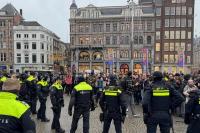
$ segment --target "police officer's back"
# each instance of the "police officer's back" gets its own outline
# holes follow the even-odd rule
[[[185,107],[185,115],[184,122],[189,125],[187,129],[187,133],[199,133],[200,129],[200,90],[195,90],[192,92],[190,92],[190,98]]]
[[[68,113],[71,117],[72,113],[72,108],[74,105],[74,112],[71,127],[70,133],[75,133],[75,130],[76,132],[78,122],[82,114],[83,120],[83,133],[89,133],[89,121],[90,111],[92,111],[96,108],[94,107],[93,92],[93,87],[86,83],[84,77],[83,78],[82,76],[78,78],[78,82],[79,82],[74,88],[72,91],[71,96],[71,97],[68,109]]]
[[[35,123],[31,120],[30,115],[30,110],[29,105],[25,103],[18,100],[17,92],[18,92],[20,88],[20,84],[18,80],[11,79],[7,79],[7,81],[5,81],[2,88],[3,88],[3,91],[0,92],[0,133],[35,133]]]
[[[160,127],[161,133],[170,133],[171,121],[170,109],[174,109],[181,104],[184,100],[184,98],[173,88],[167,84],[166,83],[166,82],[162,80],[163,77],[161,72],[154,72],[154,75],[153,73],[154,80],[150,88],[145,91],[145,93],[143,101],[143,108],[144,118],[144,122],[147,126],[147,133],[155,133],[157,129],[157,125],[161,126]]]
[[[110,84],[106,90],[104,90],[103,94],[100,100],[100,106],[103,112],[103,117],[104,124],[103,129],[103,133],[108,133],[109,131],[111,121],[114,120],[115,130],[116,128],[116,133],[121,133],[122,131],[122,129],[121,122],[125,122],[124,121],[126,114],[126,106],[125,102],[122,97],[120,88],[117,86],[115,78],[111,76],[110,79]]]

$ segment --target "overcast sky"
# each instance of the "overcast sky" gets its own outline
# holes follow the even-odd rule
[[[50,30],[54,32],[60,37],[62,41],[67,42],[69,42],[69,20],[68,22],[69,16],[69,9],[72,2],[72,0],[0,0],[0,8],[1,8],[8,3],[12,3],[14,7],[18,10],[23,8],[23,16],[26,20],[31,21],[37,21],[42,25]],[[104,6],[121,5],[125,5],[127,0],[76,0],[78,7],[83,7],[88,5],[89,4],[93,4],[96,6]],[[200,0],[196,0],[195,11],[195,35],[196,35],[200,36]]]

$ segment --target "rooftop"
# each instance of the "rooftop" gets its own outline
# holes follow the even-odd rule
[[[20,15],[20,14],[16,9],[11,3],[6,4],[3,8],[0,9],[0,10],[5,12],[6,14],[7,15],[12,16],[16,15]]]
[[[20,25],[27,26],[42,26],[36,21],[22,21],[20,24]]]

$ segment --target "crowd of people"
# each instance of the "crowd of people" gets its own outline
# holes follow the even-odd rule
[[[175,115],[183,118],[185,123],[189,125],[186,133],[198,133],[200,126],[200,71],[196,73],[192,74],[174,73],[176,74],[168,73],[155,72],[152,74],[139,74],[135,72],[129,72],[126,74],[111,74],[107,75],[103,73],[96,74],[92,70],[90,74],[86,74],[76,75],[69,72],[65,75],[56,75],[49,73],[37,73],[33,72],[17,74],[0,73],[0,132],[5,133],[35,133],[36,131],[34,122],[31,119],[30,114],[37,115],[37,119],[43,122],[47,122],[51,121],[46,116],[46,102],[49,95],[52,104],[53,118],[51,129],[56,131],[56,133],[63,133],[66,131],[61,128],[59,121],[62,107],[64,107],[64,100],[63,95],[65,93],[71,97],[69,102],[68,111],[69,116],[73,115],[70,133],[75,133],[78,125],[79,118],[83,116],[83,133],[89,133],[89,129],[90,111],[94,111],[99,105],[102,111],[99,117],[100,121],[104,122],[103,133],[108,133],[112,119],[114,122],[116,133],[122,133],[122,124],[127,116],[128,110],[135,117],[140,117],[140,115],[135,113],[135,105],[142,105],[144,122],[147,127],[147,133],[155,133],[157,125],[159,125],[161,133],[169,133],[171,127],[173,127],[171,116]],[[36,108],[39,100],[40,105],[38,109]]]

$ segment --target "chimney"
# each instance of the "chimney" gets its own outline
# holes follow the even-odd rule
[[[22,17],[23,13],[22,9],[20,9],[20,10],[20,14]]]

